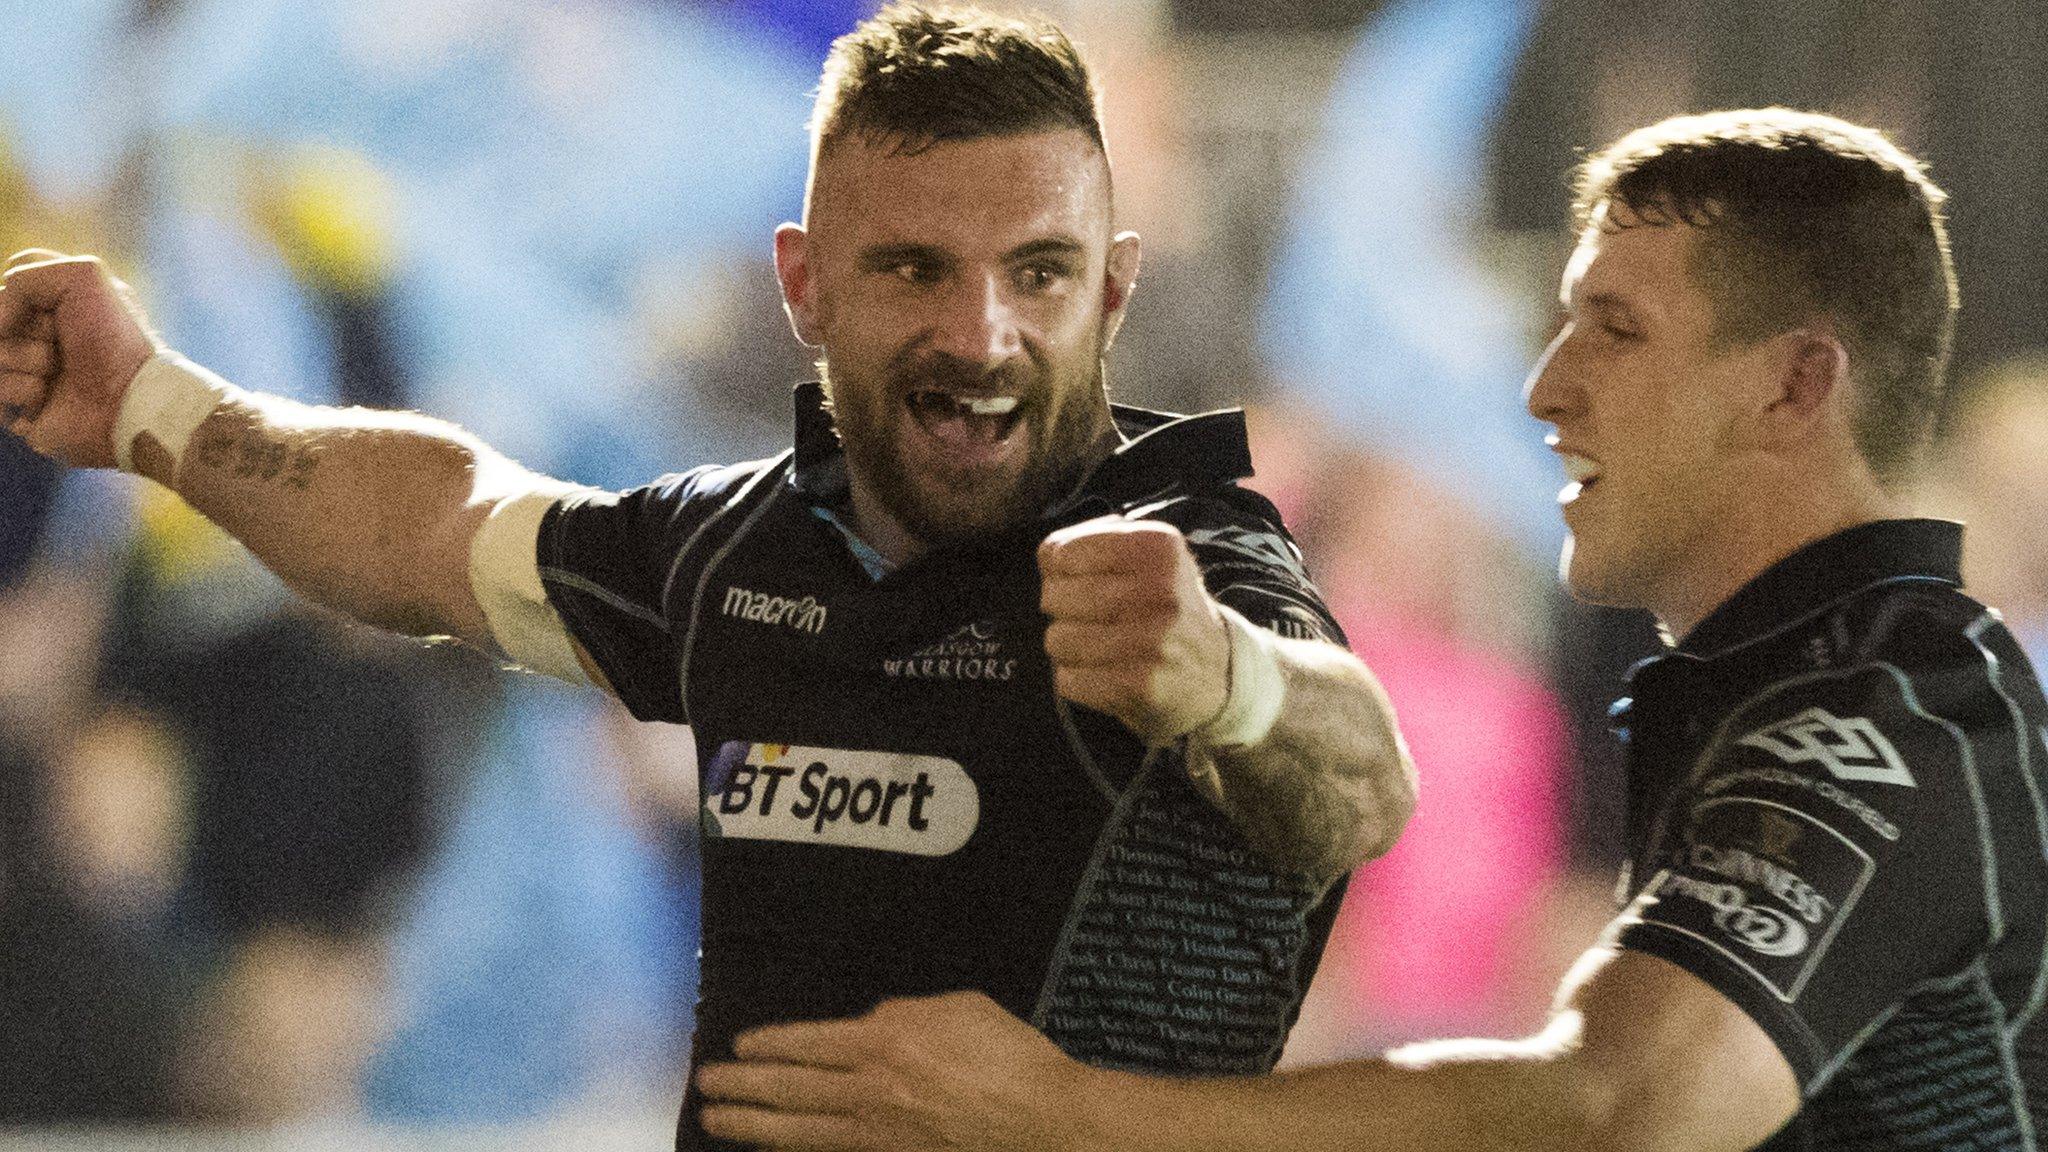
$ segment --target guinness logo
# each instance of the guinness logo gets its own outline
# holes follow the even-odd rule
[[[1801,827],[1792,819],[1773,811],[1763,810],[1759,814],[1753,845],[1760,854],[1787,864],[1791,864],[1790,851],[1802,833]]]

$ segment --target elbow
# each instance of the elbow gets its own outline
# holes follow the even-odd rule
[[[1638,1152],[1638,1144],[1627,1138],[1623,1102],[1625,1093],[1607,1077],[1576,1060],[1567,1059],[1560,1070],[1563,1074],[1551,1097],[1553,1130],[1563,1137],[1555,1142],[1557,1147],[1598,1148],[1606,1152]]]
[[[495,656],[500,654],[478,592],[478,548],[495,514],[529,492],[567,486],[549,484],[479,444],[464,438],[446,462],[450,470],[445,489],[464,493],[465,499],[440,499],[410,520],[418,529],[411,551],[420,565],[414,634],[451,636]],[[533,560],[532,538],[501,534],[495,546],[485,556],[486,572]]]
[[[476,592],[473,551],[477,537],[496,502],[479,501],[452,511],[433,525],[420,550],[428,559],[434,576],[427,589],[422,623],[431,628],[433,634],[450,636],[496,656],[497,648],[481,603]]]
[[[1288,867],[1324,880],[1333,880],[1391,850],[1412,817],[1416,803],[1415,772],[1403,748],[1396,762],[1372,765],[1370,770],[1346,782],[1326,781],[1326,803],[1314,806],[1321,817],[1312,826],[1288,829],[1287,850],[1276,853]]]
[[[1339,871],[1345,871],[1383,856],[1395,846],[1416,811],[1420,778],[1405,740],[1401,736],[1390,702],[1370,672],[1355,659],[1351,662],[1365,699],[1372,705],[1366,715],[1356,717],[1353,732],[1365,734],[1354,747],[1355,761],[1349,771],[1339,774],[1340,787],[1347,793],[1355,831]]]
[[[1388,745],[1381,754],[1380,761],[1367,776],[1372,783],[1370,800],[1363,806],[1362,819],[1366,826],[1365,845],[1361,858],[1354,863],[1363,863],[1382,856],[1393,847],[1415,813],[1419,795],[1419,775],[1405,742],[1396,731],[1390,731]]]
[[[1555,1063],[1556,1079],[1548,1098],[1552,1107],[1552,1130],[1560,1135],[1553,1145],[1559,1148],[1596,1148],[1608,1152],[1673,1152],[1678,1148],[1693,1146],[1658,1114],[1641,1064],[1620,1064],[1591,1057],[1575,1044]]]
[[[1418,801],[1413,763],[1402,749],[1397,762],[1380,773],[1376,782],[1361,789],[1351,806],[1352,831],[1349,836],[1333,838],[1329,858],[1320,862],[1316,871],[1329,876],[1336,876],[1377,859],[1392,849],[1412,818]]]
[[[1581,1077],[1567,1087],[1562,1096],[1568,1137],[1557,1145],[1561,1148],[1596,1148],[1608,1152],[1675,1152],[1675,1148],[1692,1146],[1680,1134],[1646,1120],[1640,1108],[1630,1106],[1631,1094],[1623,1087],[1597,1075]]]
[[[451,637],[489,650],[489,629],[472,588],[471,544],[491,504],[485,503],[439,507],[422,503],[393,510],[377,532],[376,545],[363,569],[372,575],[356,580],[361,598],[357,603],[340,605],[343,611],[371,625],[405,635],[427,639]]]
[[[345,612],[375,627],[422,639],[449,637],[474,642],[479,634],[480,612],[470,588],[468,544],[476,526],[470,517],[436,508],[417,506],[397,512],[377,531],[376,544],[362,570],[371,574],[358,581],[360,603],[341,606]]]

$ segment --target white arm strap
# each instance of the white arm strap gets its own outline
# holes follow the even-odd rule
[[[1271,732],[1283,708],[1287,680],[1277,658],[1277,637],[1228,606],[1218,605],[1229,634],[1229,655],[1226,700],[1221,712],[1193,734],[1210,747],[1236,748],[1258,744]]]
[[[1278,659],[1278,637],[1228,606],[1218,605],[1228,631],[1230,648],[1225,704],[1218,715],[1188,735],[1185,769],[1198,791],[1224,812],[1233,810],[1214,757],[1218,750],[1238,750],[1260,743],[1271,733],[1283,709],[1286,692],[1286,674]]]
[[[135,472],[132,456],[134,438],[148,431],[171,457],[171,480],[193,434],[221,403],[249,395],[214,373],[168,349],[161,349],[142,365],[130,383],[115,417],[113,449],[119,469]]]
[[[538,534],[546,510],[578,488],[555,482],[544,482],[525,493],[500,500],[471,541],[470,578],[473,593],[489,624],[493,639],[509,660],[526,668],[578,685],[591,684],[561,617],[547,599],[540,578],[537,559]]]

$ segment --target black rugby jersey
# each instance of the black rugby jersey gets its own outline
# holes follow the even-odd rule
[[[1764,1149],[2035,1149],[2048,1082],[2048,1041],[2039,1018],[2048,987],[2048,807],[2044,809],[2043,730],[2048,714],[2034,671],[1996,615],[1959,591],[1960,524],[1907,519],[1864,524],[1810,545],[1757,577],[1704,621],[1676,651],[1638,664],[1615,715],[1628,752],[1630,861],[1622,886],[1631,902],[1620,944],[1682,965],[1746,1010],[1774,1040],[1799,1078],[1803,1107]]]
[[[1025,531],[936,551],[874,579],[819,510],[844,500],[845,468],[816,384],[799,388],[796,449],[768,461],[699,469],[617,496],[570,497],[546,516],[538,556],[549,599],[636,718],[692,724],[699,756],[703,870],[701,983],[692,1060],[728,1058],[735,1033],[759,1023],[857,1014],[886,997],[978,988],[1087,1062],[1161,1074],[1256,1073],[1275,1063],[1330,930],[1342,889],[1269,867],[1190,782],[1177,750],[1151,753],[1119,723],[1056,699],[1044,646],[1035,547],[1053,528],[1111,512],[1167,521],[1185,532],[1212,596],[1281,634],[1343,642],[1270,503],[1233,483],[1251,472],[1240,412],[1181,418],[1117,407],[1124,443],[1070,500]],[[687,1091],[678,1147],[715,1147],[697,1128],[695,1088]]]

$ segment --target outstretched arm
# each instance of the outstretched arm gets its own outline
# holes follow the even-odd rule
[[[1103,518],[1055,531],[1039,549],[1043,608],[1050,619],[1046,641],[1060,695],[1111,715],[1155,746],[1186,739],[1189,769],[1196,783],[1269,861],[1323,878],[1334,877],[1391,847],[1414,809],[1416,776],[1386,695],[1364,663],[1334,644],[1275,636],[1210,597],[1185,539],[1175,527],[1154,521]]]
[[[888,1002],[860,1019],[767,1027],[738,1038],[739,1061],[700,1069],[705,1129],[719,1137],[796,1152],[1092,1152],[1396,1152],[1449,1149],[1537,1152],[1738,1152],[1762,1142],[1792,1117],[1801,1097],[1791,1068],[1761,1027],[1704,981],[1656,957],[1602,947],[1589,951],[1569,981],[1549,1029],[1522,1041],[1452,1041],[1404,1049],[1386,1056],[1264,1077],[1185,1079],[1154,1078],[1082,1066],[978,992]]]
[[[0,294],[0,413],[6,428],[41,453],[78,467],[122,466],[163,484],[234,536],[303,596],[375,625],[413,635],[452,635],[495,651],[491,629],[471,585],[470,545],[492,511],[521,494],[569,489],[520,468],[454,425],[413,414],[315,407],[235,388],[164,349],[126,288],[95,259],[30,250],[11,259]]]

